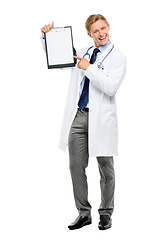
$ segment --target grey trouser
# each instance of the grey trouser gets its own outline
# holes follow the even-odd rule
[[[88,157],[89,159],[88,150],[88,115],[89,113],[82,110],[78,110],[76,114],[75,118],[71,126],[68,143],[69,145],[70,170],[72,179],[74,196],[76,206],[79,212],[79,215],[84,216],[91,216],[91,206],[88,200],[88,190],[87,177],[84,169],[88,166]],[[100,178],[101,196],[101,203],[98,211],[100,215],[112,215],[114,207],[114,196],[115,180],[113,160],[113,156],[104,156],[102,157],[97,157],[98,164],[101,180]]]

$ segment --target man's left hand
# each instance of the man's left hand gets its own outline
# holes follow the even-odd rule
[[[88,61],[87,59],[81,57],[73,56],[75,58],[79,60],[80,60],[77,65],[78,68],[81,69],[85,70],[91,65]]]

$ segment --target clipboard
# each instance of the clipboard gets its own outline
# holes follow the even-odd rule
[[[45,44],[46,54],[48,69],[56,68],[60,68],[73,67],[76,65],[77,61],[77,59],[75,59],[74,60],[73,55],[76,55],[76,51],[73,46],[73,39],[72,32],[72,28],[71,26],[68,26],[64,27],[52,28],[49,32],[45,33]]]

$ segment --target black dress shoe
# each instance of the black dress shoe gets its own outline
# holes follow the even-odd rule
[[[109,215],[100,215],[100,221],[98,226],[99,228],[99,230],[105,230],[111,228],[112,224],[112,223],[111,219]]]
[[[79,217],[75,220],[76,221],[67,227],[71,230],[73,230],[78,229],[83,227],[92,223],[91,218],[87,217],[83,217],[81,216]]]

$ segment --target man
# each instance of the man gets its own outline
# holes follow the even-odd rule
[[[88,165],[88,158],[93,156],[97,158],[101,179],[100,183],[101,191],[101,203],[99,209],[100,221],[98,226],[100,230],[104,230],[110,228],[112,224],[111,218],[114,208],[114,193],[115,181],[113,157],[118,155],[117,147],[118,137],[116,103],[115,95],[125,75],[126,63],[126,57],[114,47],[109,38],[110,25],[106,19],[99,14],[89,16],[85,24],[88,35],[93,39],[94,46],[87,49],[81,49],[78,53],[78,57],[74,56],[79,60],[77,67],[72,68],[69,90],[65,109],[60,141],[60,148],[65,151],[67,144],[69,148],[70,166],[75,202],[79,215],[75,221],[69,227],[70,230],[77,229],[87,225],[91,224],[91,206],[88,200],[88,188],[85,170]],[[41,30],[43,35],[55,25],[46,25]]]

